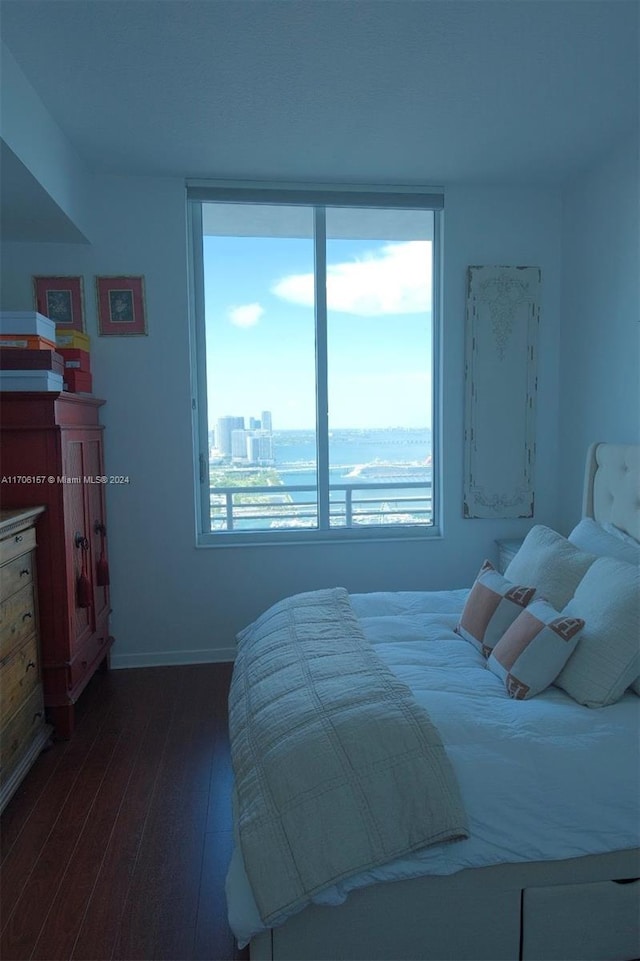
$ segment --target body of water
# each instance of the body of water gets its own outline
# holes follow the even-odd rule
[[[431,432],[427,429],[396,429],[359,430],[335,430],[330,433],[329,456],[331,468],[352,468],[362,465],[406,465],[429,466],[431,453]],[[313,431],[273,431],[273,444],[276,469],[287,471],[312,467],[316,460],[316,450],[315,435]]]
[[[358,485],[388,481],[392,483],[415,481],[418,485],[430,481],[432,476],[431,457],[431,434],[429,430],[335,430],[330,435],[329,452],[330,484]],[[316,459],[315,434],[311,431],[279,431],[273,433],[275,467],[284,485],[316,485],[315,463]],[[391,488],[387,490],[375,490],[375,496],[387,499],[397,495],[398,491]],[[294,501],[301,502],[310,496],[304,492],[292,492],[291,496]]]
[[[366,511],[368,503],[375,514],[383,508],[402,512],[405,520],[418,520],[414,513],[430,509],[430,495],[424,487],[432,481],[431,449],[431,432],[427,429],[336,430],[330,433],[329,454],[330,485],[353,486],[353,511]],[[306,485],[313,489],[306,491],[290,491],[288,497],[292,503],[299,506],[302,516],[313,514],[316,500],[316,444],[314,431],[273,431],[273,450],[275,462],[269,470],[276,470],[285,487]],[[344,513],[346,496],[344,490],[331,491],[330,498],[339,515]],[[252,525],[259,528],[272,526],[266,518],[264,523],[253,520]],[[393,486],[399,483],[415,483],[415,487],[399,489]],[[389,483],[389,487],[367,489],[367,484],[380,484]],[[244,467],[237,471],[248,474],[260,468]],[[424,521],[424,514],[418,519]]]

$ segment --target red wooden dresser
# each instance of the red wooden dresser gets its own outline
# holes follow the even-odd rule
[[[0,505],[5,508],[45,505],[46,509],[39,523],[37,562],[44,699],[48,718],[58,737],[69,738],[74,728],[74,704],[98,667],[107,667],[112,640],[108,624],[110,609],[107,569],[104,482],[103,429],[99,422],[99,407],[105,402],[89,396],[52,392],[0,392]]]

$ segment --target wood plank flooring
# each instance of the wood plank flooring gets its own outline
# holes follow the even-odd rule
[[[78,703],[76,729],[71,741],[55,743],[41,755],[3,813],[0,823],[0,957],[5,961],[24,959],[91,961],[150,959],[225,961],[249,958],[248,949],[239,952],[226,920],[224,880],[231,852],[231,770],[227,725],[227,698],[231,672],[230,663],[116,671],[95,675]]]

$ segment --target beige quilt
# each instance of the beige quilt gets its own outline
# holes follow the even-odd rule
[[[361,872],[431,844],[467,837],[466,815],[453,771],[437,731],[408,688],[383,664],[363,634],[344,589],[338,588],[297,595],[277,603],[238,636],[238,650],[230,692],[230,736],[237,795],[237,826],[246,870],[264,924],[273,924],[307,904],[314,894],[350,875]]]

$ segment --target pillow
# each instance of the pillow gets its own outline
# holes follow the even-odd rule
[[[538,596],[544,596],[556,610],[561,611],[573,595],[578,585],[588,569],[596,559],[594,554],[581,551],[558,533],[547,527],[537,524],[529,532],[520,548],[505,570],[505,577],[514,582],[530,584],[536,587]]]
[[[504,681],[508,694],[515,699],[528,699],[541,692],[553,682],[562,669],[578,643],[580,633],[585,624],[584,620],[559,614],[546,600],[540,598],[532,601],[510,626],[494,647],[487,664],[490,670]]]
[[[589,707],[600,707],[616,702],[640,674],[640,568],[613,558],[603,557],[594,562],[579,585],[574,596],[563,612],[567,616],[582,617],[586,622],[580,643],[557,678],[555,684],[565,690],[574,700]]]
[[[591,518],[583,518],[570,533],[568,539],[572,544],[583,551],[587,551],[598,556],[610,556],[634,564],[640,564],[640,545],[636,541],[636,546],[614,535],[608,528],[609,526],[601,525]]]
[[[470,642],[487,657],[496,643],[533,597],[535,592],[534,587],[522,587],[513,584],[495,570],[490,561],[485,560],[467,599],[459,622],[455,629],[458,634]]]
[[[636,548],[640,549],[640,541],[622,529],[611,523],[607,522],[602,525],[606,531],[620,540]]]

